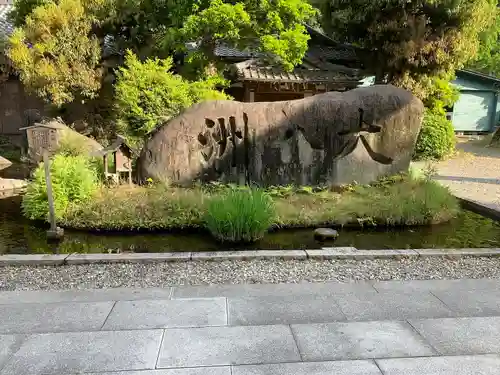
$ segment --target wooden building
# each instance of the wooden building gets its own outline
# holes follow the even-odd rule
[[[500,79],[481,73],[468,70],[461,70],[456,72],[456,78],[452,83],[460,92],[459,98],[452,108],[448,108],[448,116],[452,122],[456,132],[477,132],[481,133],[486,132],[493,132],[499,124],[500,120],[500,108],[499,101]]]
[[[291,72],[287,72],[275,65],[271,65],[258,53],[248,50],[242,51],[224,46],[216,47],[215,54],[225,62],[234,64],[229,70],[228,77],[232,83],[227,93],[233,96],[235,100],[249,102],[277,101],[298,99],[329,91],[346,91],[359,86],[363,78],[361,50],[352,46],[338,43],[311,27],[306,27],[310,35],[309,47],[302,63]]]

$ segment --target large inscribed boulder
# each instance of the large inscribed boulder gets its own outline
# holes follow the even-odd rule
[[[265,186],[290,184],[301,185],[341,185],[355,182],[369,183],[385,175],[391,175],[408,169],[422,119],[423,104],[408,91],[389,85],[377,85],[344,92],[331,92],[297,100],[276,102],[245,103],[233,101],[211,101],[197,104],[159,128],[148,141],[142,151],[138,164],[141,179],[151,178],[181,185],[189,184],[196,180],[244,183],[254,183]]]

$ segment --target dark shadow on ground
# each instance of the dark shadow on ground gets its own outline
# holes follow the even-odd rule
[[[491,184],[500,185],[500,179],[484,178],[463,177],[459,176],[453,176],[437,175],[433,177],[435,180],[452,181],[460,181],[475,182],[480,183]]]
[[[488,147],[489,140],[489,136],[485,136],[480,139],[476,139],[464,140],[458,142],[456,146],[457,150],[460,150],[472,154],[476,156],[485,157],[500,158],[500,148]]]

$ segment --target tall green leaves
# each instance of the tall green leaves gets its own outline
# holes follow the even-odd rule
[[[97,189],[98,180],[96,173],[91,166],[88,159],[83,156],[70,156],[56,155],[51,162],[51,179],[53,190],[56,217],[60,218],[64,216],[70,204],[79,204],[88,200]],[[22,207],[24,215],[30,219],[48,220],[48,208],[47,189],[45,181],[44,166],[41,162],[34,173],[33,180],[29,184],[26,193],[23,197]]]
[[[205,223],[207,228],[215,238],[221,241],[232,242],[252,242],[262,238],[273,223],[275,218],[275,210],[273,202],[270,196],[262,190],[256,189],[229,189],[225,194],[212,198],[207,208],[207,212],[205,216]]]

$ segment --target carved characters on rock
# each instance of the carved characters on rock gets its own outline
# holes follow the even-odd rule
[[[241,177],[242,170],[246,178],[247,163],[246,162],[248,151],[245,146],[248,139],[248,115],[243,112],[242,117],[243,124],[237,122],[236,116],[229,116],[228,118],[220,117],[216,119],[204,118],[205,129],[198,134],[197,139],[200,146],[200,158],[202,167],[205,171],[204,176],[205,180],[219,179],[225,174],[232,174],[238,181]]]
[[[369,133],[380,133],[383,127],[374,123],[370,124],[366,123],[363,118],[364,112],[363,108],[359,108],[359,122],[357,127],[353,129],[338,131],[339,136],[353,135],[352,136],[340,151],[337,157],[341,158],[346,156],[353,152],[357,147],[360,140],[373,161],[383,164],[392,164],[393,159],[373,150],[366,137]]]
[[[140,177],[166,180],[171,183],[187,185],[197,180],[256,184],[264,186],[283,184],[308,185],[336,185],[356,182],[369,183],[383,176],[397,173],[408,169],[421,122],[423,107],[422,103],[408,91],[389,85],[376,85],[343,92],[331,92],[297,100],[279,102],[245,103],[233,101],[210,101],[195,105],[176,118],[163,125],[149,140],[142,151],[138,164]]]

